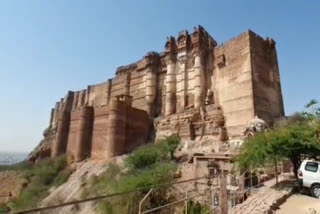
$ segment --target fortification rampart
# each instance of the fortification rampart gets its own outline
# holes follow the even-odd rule
[[[161,136],[176,133],[190,140],[202,140],[206,135],[212,144],[242,138],[249,123],[256,115],[271,125],[275,119],[284,115],[279,71],[275,46],[275,42],[270,39],[264,39],[253,32],[249,30],[219,46],[203,27],[197,26],[191,34],[186,30],[179,33],[178,38],[168,36],[164,51],[160,53],[150,52],[137,62],[117,68],[115,77],[99,84],[89,86],[85,89],[69,93],[57,103],[51,111],[50,128],[57,130],[56,141],[52,148],[52,157],[66,153],[78,161],[90,156],[97,159],[108,158],[128,152],[136,146],[146,142],[153,121],[155,125],[156,136]],[[219,109],[219,116],[211,114]],[[130,102],[126,99],[131,97]]]
[[[67,154],[69,160],[78,162],[83,160],[88,157],[91,157],[95,159],[108,159],[129,152],[134,148],[139,145],[146,143],[148,136],[151,122],[147,112],[131,107],[131,97],[124,95],[110,101],[110,105],[97,107],[85,106],[71,112],[66,112],[61,115],[58,125],[57,134],[57,140],[52,146],[52,156],[53,158],[65,153]]]

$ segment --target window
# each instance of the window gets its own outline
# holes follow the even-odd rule
[[[209,168],[209,176],[214,176],[215,174],[215,169],[211,168]]]
[[[307,162],[306,167],[305,165],[305,169],[306,171],[317,172],[318,168],[318,163],[312,162]]]

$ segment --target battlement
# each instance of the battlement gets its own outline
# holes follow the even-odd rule
[[[199,26],[194,27],[194,31],[190,34],[188,30],[184,30],[180,31],[177,38],[173,37],[174,36],[169,36],[165,45],[166,53],[171,55],[175,55],[175,54],[187,51],[188,50],[201,48],[199,49],[210,49],[216,46],[218,44],[201,25],[197,25]]]
[[[115,76],[121,75],[132,70],[135,70],[137,67],[137,63],[139,62],[134,62],[136,63],[132,63],[124,66],[121,66],[117,68],[115,74],[117,75]]]
[[[219,49],[229,45],[233,43],[241,40],[245,38],[249,38],[249,37],[253,38],[270,43],[271,44],[275,45],[275,41],[272,39],[268,37],[264,38],[259,35],[253,31],[249,29],[248,30],[220,44],[215,47],[217,49]]]

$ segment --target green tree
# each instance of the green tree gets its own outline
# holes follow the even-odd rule
[[[320,155],[320,147],[319,134],[320,126],[319,124],[320,112],[319,108],[314,106],[318,103],[314,99],[306,105],[306,110],[301,114],[295,114],[288,120],[278,126],[276,126],[267,132],[258,134],[247,140],[241,147],[239,155],[236,159],[239,165],[240,169],[244,170],[247,169],[255,169],[259,167],[263,167],[270,163],[274,163],[276,175],[277,173],[277,161],[284,159],[289,159],[292,163],[296,177],[297,175],[297,171],[303,159],[319,157]]]
[[[277,182],[277,173],[278,175],[277,163],[284,158],[282,150],[277,149],[277,145],[269,142],[277,142],[275,141],[278,137],[276,132],[270,132],[268,133],[262,133],[258,134],[253,137],[246,140],[241,148],[239,155],[236,160],[241,170],[241,171],[252,170],[272,164],[274,165],[276,180]]]
[[[311,120],[319,120],[320,118],[320,109],[318,101],[314,99],[313,98],[310,102],[305,105],[305,109],[302,113],[304,116]]]

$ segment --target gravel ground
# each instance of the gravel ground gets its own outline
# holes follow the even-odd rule
[[[308,195],[300,194],[295,194],[290,197],[289,197],[285,203],[281,205],[279,210],[277,210],[276,214],[320,214],[320,199],[317,199],[312,197]]]

